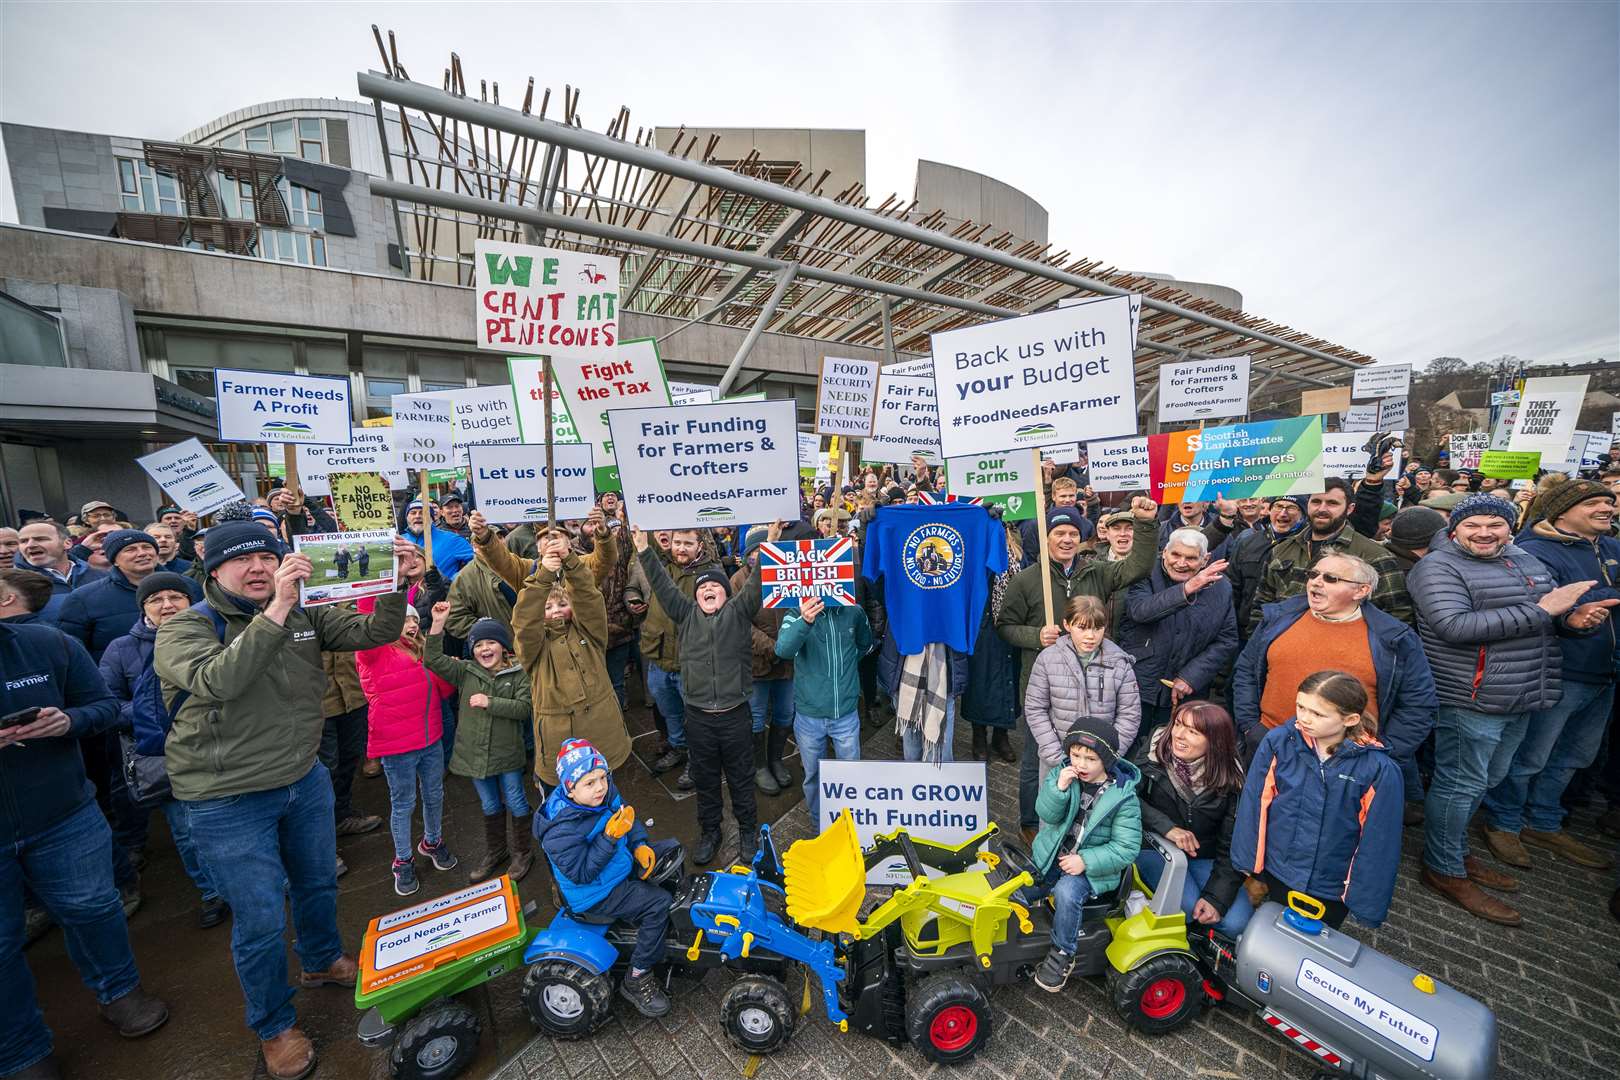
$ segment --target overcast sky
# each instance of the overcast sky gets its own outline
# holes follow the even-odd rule
[[[398,31],[402,59],[415,78],[438,86],[451,47],[460,53],[470,86],[492,77],[515,102],[530,74],[541,87],[583,86],[583,117],[598,130],[625,104],[634,124],[858,128],[867,131],[868,188],[911,194],[919,156],[982,171],[1020,188],[1048,208],[1054,246],[1112,264],[1237,287],[1249,311],[1391,362],[1513,353],[1533,362],[1620,358],[1620,4],[1590,3],[1203,5],[832,5],[104,4],[0,0],[0,120],[170,140],[238,107],[289,96],[356,98],[355,71],[378,66],[369,23]],[[8,171],[0,177],[0,216],[15,221]]]

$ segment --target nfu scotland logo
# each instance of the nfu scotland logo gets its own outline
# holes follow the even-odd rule
[[[274,420],[265,423],[261,428],[261,434],[278,434],[290,436],[312,435],[312,429],[310,425],[301,422],[281,420]]]
[[[1013,433],[1013,438],[1016,442],[1025,443],[1037,441],[1050,440],[1056,437],[1056,427],[1050,423],[1042,422],[1037,422],[1019,426]]]
[[[949,588],[962,577],[965,559],[965,546],[961,533],[947,525],[933,523],[918,527],[906,537],[902,550],[902,567],[907,577],[915,586],[925,589]]]

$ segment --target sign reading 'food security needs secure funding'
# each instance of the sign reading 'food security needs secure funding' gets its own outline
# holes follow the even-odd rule
[[[875,415],[879,366],[877,361],[824,356],[818,383],[816,433],[849,437],[865,437],[872,432]]]
[[[348,444],[351,422],[349,383],[347,378],[285,374],[219,368],[214,370],[219,439],[226,442]]]

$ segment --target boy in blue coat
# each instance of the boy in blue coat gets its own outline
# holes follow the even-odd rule
[[[620,992],[643,1016],[660,1017],[670,1012],[670,1002],[652,974],[652,966],[663,958],[671,903],[670,892],[645,882],[657,862],[660,849],[675,843],[661,840],[656,849],[631,806],[624,803],[613,783],[607,761],[587,739],[571,739],[560,746],[556,766],[559,783],[534,819],[534,831],[552,868],[567,909],[572,913],[610,916],[637,929],[636,944],[630,960],[631,970],[621,983]]]

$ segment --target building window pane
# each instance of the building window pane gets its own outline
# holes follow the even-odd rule
[[[236,132],[226,136],[219,141],[219,145],[224,148],[233,149],[243,149],[243,136],[241,132]]]
[[[347,376],[348,370],[347,349],[344,344],[335,342],[310,341],[305,344],[305,357],[308,373]]]
[[[465,371],[465,359],[462,355],[422,352],[416,352],[417,372],[425,388],[430,381],[436,384],[446,384],[451,388],[461,388],[466,386]]]
[[[307,265],[309,261],[308,248],[308,237],[304,234],[293,234],[296,260],[299,264]]]
[[[323,266],[327,265],[324,239],[320,236],[316,235],[311,237],[312,255],[312,260],[315,265]]]
[[[126,195],[138,193],[134,162],[130,159],[119,158],[118,161],[121,192]]]
[[[214,397],[215,388],[212,370],[189,368],[174,368],[171,364],[170,371],[171,379],[181,387],[191,393],[210,398]]]
[[[141,186],[143,205],[150,212],[154,212],[158,204],[156,190],[155,179],[148,174],[141,176]]]
[[[303,159],[315,162],[320,162],[324,161],[322,146],[320,142],[306,141],[301,141],[299,145],[299,154]]]
[[[254,152],[268,152],[271,147],[270,134],[268,125],[259,125],[245,131],[247,150]]]
[[[292,153],[295,149],[294,127],[291,119],[271,124],[272,149],[277,153]]]
[[[322,138],[322,121],[318,118],[300,118],[298,122],[299,138],[319,140]]]
[[[277,231],[276,236],[278,251],[278,258],[282,261],[294,262],[293,245],[293,234],[283,231]]]
[[[474,362],[475,375],[478,385],[483,386],[505,384],[509,382],[509,371],[508,366],[504,358],[496,358],[477,356]]]

